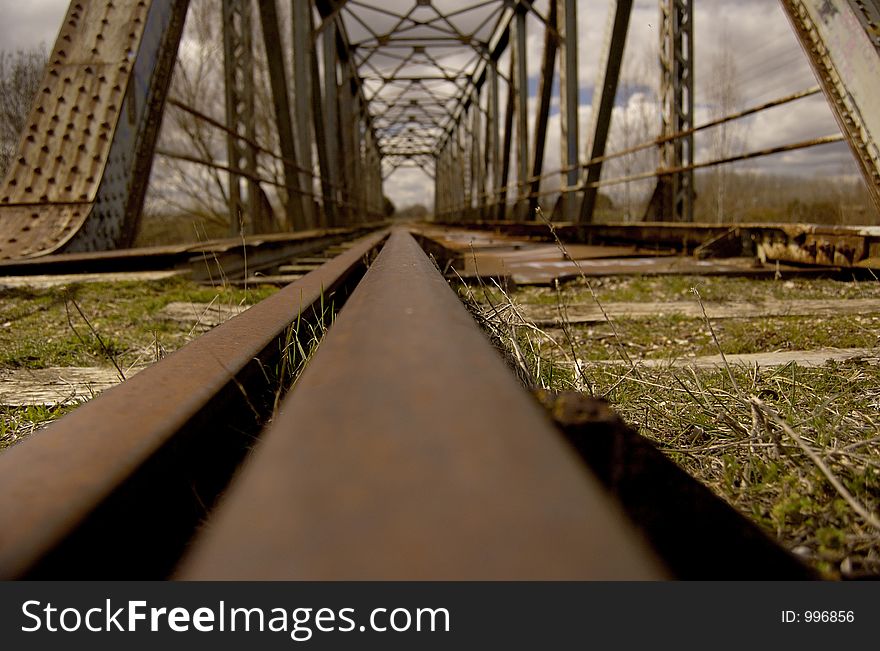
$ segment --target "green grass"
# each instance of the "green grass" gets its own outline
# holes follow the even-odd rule
[[[880,529],[874,527],[850,505],[808,453],[767,414],[775,412],[870,514],[880,518],[880,367],[855,360],[807,369],[794,364],[773,368],[732,367],[733,385],[726,369],[632,368],[628,363],[590,364],[594,360],[667,359],[719,354],[706,320],[681,316],[660,316],[644,319],[614,319],[616,337],[609,323],[568,326],[546,330],[535,329],[518,314],[516,305],[557,305],[558,293],[547,288],[521,288],[504,295],[499,289],[459,288],[461,296],[526,384],[557,390],[588,390],[608,398],[621,416],[692,475],[829,578],[845,575],[880,574]],[[607,278],[593,284],[601,302],[648,301],[697,301],[690,288],[698,286],[703,302],[730,300],[759,302],[777,299],[880,297],[880,283],[809,280],[784,281],[666,276]],[[824,347],[878,347],[880,313],[829,317],[774,317],[716,320],[711,323],[724,353],[752,353]],[[567,284],[562,290],[563,302],[593,303],[585,282]]]
[[[0,289],[0,368],[42,368],[54,366],[82,366],[111,365],[108,353],[123,367],[154,361],[156,349],[170,352],[192,339],[191,326],[163,319],[156,314],[170,302],[211,303],[230,306],[256,303],[277,290],[270,286],[256,286],[246,290],[228,287],[203,287],[180,277],[156,282],[90,283],[42,289]],[[90,323],[91,328],[72,305],[74,300]],[[101,337],[103,347],[94,333]]]
[[[880,315],[842,315],[834,318],[784,317],[715,320],[713,326],[726,354],[745,354],[786,350],[802,350],[827,347],[846,348],[872,348],[880,344]],[[651,318],[616,318],[614,323],[628,353],[636,359],[673,359],[713,355],[717,355],[718,351],[704,320],[676,315],[665,315]],[[582,358],[592,360],[615,359],[618,343],[607,323],[569,326]],[[552,329],[551,334],[562,334],[558,329]]]
[[[591,369],[597,391],[607,397],[624,419],[664,450],[673,460],[790,548],[796,550],[827,576],[837,576],[842,568],[855,572],[880,573],[880,533],[862,520],[838,494],[820,470],[783,431],[755,424],[748,396],[756,396],[778,412],[814,450],[820,451],[824,461],[843,485],[874,514],[880,513],[880,366],[849,362],[805,369],[794,364],[772,369],[732,368],[738,389],[732,387],[725,369],[690,372],[670,369],[643,369],[639,378],[622,366]]]
[[[79,405],[66,405],[53,407],[39,406],[15,407],[0,407],[0,451],[9,447],[72,410]]]

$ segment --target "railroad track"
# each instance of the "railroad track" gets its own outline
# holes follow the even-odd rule
[[[338,255],[270,297],[0,455],[0,575],[4,578],[364,579],[534,579],[813,578],[812,572],[657,452],[598,401],[575,395],[529,394],[514,377],[407,229],[379,230],[359,238]],[[322,317],[327,300],[342,308],[310,363],[286,394],[285,351]]]

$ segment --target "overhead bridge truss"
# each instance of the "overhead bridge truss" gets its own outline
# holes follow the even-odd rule
[[[577,127],[582,94],[578,75],[579,47],[594,47],[578,36],[578,16],[592,7],[576,0],[347,0],[294,0],[287,8],[272,0],[221,0],[226,99],[223,120],[180,106],[226,132],[226,160],[188,158],[190,163],[214,166],[226,175],[230,228],[233,234],[345,226],[372,221],[384,212],[383,180],[403,167],[420,169],[435,182],[435,215],[446,220],[535,220],[540,197],[559,196],[547,218],[588,224],[594,217],[599,187],[628,180],[603,178],[603,162],[623,154],[606,152],[633,1],[613,0],[595,93],[592,124],[585,134]],[[171,77],[189,4],[188,0],[72,0],[11,167],[0,188],[0,259],[130,247],[137,231]],[[739,157],[735,160],[846,139],[874,202],[880,210],[880,72],[880,4],[875,0],[781,0],[843,133]],[[655,178],[658,185],[647,216],[654,220],[693,221],[694,187],[694,133],[705,127],[694,122],[694,0],[660,0],[661,137],[642,146],[659,150],[659,168],[637,178]],[[271,92],[274,146],[256,141],[254,108],[257,67],[264,59]],[[551,106],[555,87],[559,93],[561,170],[545,170]],[[282,181],[261,179],[256,161],[263,155],[281,161]],[[268,183],[279,189],[284,214],[275,215],[264,191]],[[529,34],[541,36],[538,66],[530,66]],[[263,60],[254,53],[262,42]]]

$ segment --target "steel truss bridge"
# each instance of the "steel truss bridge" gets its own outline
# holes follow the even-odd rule
[[[0,455],[0,577],[407,579],[705,577],[707,564],[726,559],[707,573],[714,578],[810,578],[812,572],[668,462],[600,402],[580,395],[549,406],[555,422],[520,387],[427,257],[478,261],[472,247],[420,232],[382,227],[384,178],[403,165],[421,168],[435,183],[434,220],[518,236],[592,244],[649,243],[710,255],[751,247],[762,259],[851,267],[878,265],[880,228],[694,224],[694,171],[701,168],[845,139],[880,210],[880,3],[874,0],[781,0],[820,86],[699,125],[694,118],[694,6],[697,0],[660,0],[661,135],[623,151],[608,151],[608,137],[633,1],[614,0],[589,133],[578,130],[578,17],[590,4],[573,0],[293,0],[288,16],[275,0],[222,0],[225,120],[218,119],[167,96],[189,4],[186,0],[72,0],[11,167],[0,188],[0,273],[63,272],[174,265],[210,255],[228,267],[274,267],[292,255],[334,250],[329,260],[284,289]],[[183,158],[226,174],[230,231],[251,237],[151,250],[133,250],[164,109],[171,103],[226,134],[226,159]],[[840,134],[702,163],[694,161],[694,135],[704,129],[822,91],[840,124]],[[602,175],[608,159],[658,147],[660,167],[639,177],[657,180],[645,223],[594,224],[599,188],[623,181]],[[323,320],[325,300],[345,306],[294,388],[282,396],[283,353],[300,335],[291,324]],[[277,149],[257,140],[255,82],[260,41],[266,57]],[[257,162],[263,156],[282,163],[282,215],[268,210]],[[561,169],[544,168],[553,87],[561,92]],[[527,31],[538,25],[543,37],[536,97],[530,96]],[[540,220],[539,200],[552,192],[561,198]]]
[[[231,231],[297,230],[350,225],[382,216],[382,180],[401,166],[421,167],[435,182],[435,220],[532,220],[550,177],[563,180],[553,218],[569,222],[591,223],[600,187],[632,179],[602,178],[604,162],[638,149],[659,148],[659,168],[639,177],[658,179],[646,218],[664,221],[694,221],[694,169],[731,160],[694,164],[694,133],[741,116],[799,99],[810,90],[701,125],[694,122],[694,0],[660,0],[660,95],[663,122],[659,138],[619,153],[606,151],[633,1],[613,1],[590,133],[579,132],[577,115],[579,107],[577,14],[591,7],[575,0],[420,0],[392,2],[373,0],[295,0],[283,25],[275,0],[222,0],[225,87],[225,124],[180,103],[175,104],[227,133],[227,160],[194,160],[227,172]],[[0,189],[0,259],[130,247],[136,233],[188,4],[187,0],[76,0],[69,7],[12,167]],[[783,0],[783,5],[841,128],[842,134],[731,157],[737,160],[844,139],[849,143],[874,202],[880,209],[880,188],[878,47],[879,3],[849,0]],[[255,41],[261,40],[266,56],[278,146],[275,152],[255,140]],[[256,164],[259,156],[270,156],[283,163],[284,215],[268,215]],[[560,89],[561,170],[543,169],[553,85]],[[529,110],[527,26],[544,31],[535,109]],[[285,41],[293,44],[292,67],[283,51]],[[588,144],[589,160],[579,157],[581,139]],[[507,97],[505,115],[499,113],[500,97]],[[508,67],[498,63],[507,51]]]

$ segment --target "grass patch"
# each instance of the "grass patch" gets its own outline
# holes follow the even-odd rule
[[[41,406],[13,407],[0,407],[0,451],[4,450],[37,431],[72,410],[79,405],[64,405],[51,407]]]
[[[880,366],[849,362],[808,369],[792,364],[769,370],[732,366],[738,389],[732,387],[725,370],[702,370],[642,369],[640,379],[621,366],[593,369],[598,392],[607,396],[621,416],[695,477],[743,513],[827,575],[852,574],[880,574],[880,533],[858,516],[793,439],[757,418],[746,396],[756,396],[784,417],[850,492],[872,513],[880,513]]]
[[[842,348],[872,348],[880,344],[880,316],[860,315],[841,315],[832,319],[807,317],[782,317],[715,320],[713,325],[726,354],[743,354],[831,347]],[[624,345],[632,357],[648,359],[673,359],[713,355],[717,355],[718,351],[704,322],[699,319],[676,315],[665,315],[651,318],[616,318],[614,321]],[[568,326],[581,358],[591,360],[606,360],[616,358],[617,339],[607,324],[577,325]],[[561,335],[561,331],[555,328],[547,331]]]
[[[880,367],[855,360],[811,369],[792,364],[773,368],[750,368],[739,364],[727,369],[650,368],[637,366],[638,358],[667,359],[719,354],[706,320],[681,316],[659,316],[646,319],[615,319],[616,337],[610,324],[578,325],[542,330],[523,319],[520,304],[550,305],[594,302],[585,282],[579,280],[559,289],[522,288],[506,293],[498,287],[460,288],[460,294],[527,384],[555,390],[582,390],[606,397],[626,421],[654,443],[684,469],[829,578],[880,574]],[[782,299],[880,297],[880,283],[803,280],[788,281],[668,276],[591,279],[600,302],[697,300],[690,288],[697,286],[704,303],[728,300],[761,302]],[[711,325],[725,354],[754,353],[824,347],[871,348],[878,346],[880,314],[827,317],[773,317],[714,320]],[[599,360],[622,360],[615,364],[590,364]],[[636,370],[622,359],[636,360]]]
[[[155,361],[157,350],[170,352],[193,338],[192,328],[186,324],[163,319],[156,314],[169,302],[211,303],[232,306],[253,304],[275,292],[275,287],[261,285],[244,289],[228,287],[205,287],[184,279],[176,278],[151,282],[91,283],[41,289],[0,289],[0,368],[43,368],[55,366],[109,366],[108,351],[122,368]],[[88,325],[72,306],[74,300],[93,327]]]

